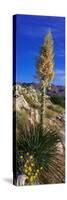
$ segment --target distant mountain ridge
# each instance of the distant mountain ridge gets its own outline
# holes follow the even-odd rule
[[[47,95],[51,96],[52,95],[57,95],[55,94],[64,96],[65,94],[65,86],[60,85],[62,86],[58,85],[57,86],[53,84],[51,84],[47,87],[46,91]],[[30,82],[32,83],[28,83],[22,82],[24,83],[17,83],[17,85],[20,85],[26,87],[30,87],[30,86],[37,90],[40,88],[40,84],[38,83]]]
[[[65,86],[56,86],[52,84],[48,86],[47,90],[47,94],[51,96],[52,94],[55,95],[55,94],[65,96]]]

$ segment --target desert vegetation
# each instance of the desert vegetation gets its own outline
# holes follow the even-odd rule
[[[53,103],[58,105],[64,108],[65,106],[65,97],[60,95],[52,95],[51,98],[50,98]]]
[[[61,160],[61,155],[59,150],[58,150],[57,146],[60,142],[60,134],[55,130],[48,130],[48,132],[46,128],[42,133],[40,126],[39,125],[34,129],[35,128],[31,128],[29,132],[27,131],[25,134],[23,131],[17,142],[17,173],[21,174],[25,174],[27,176],[26,183],[27,184],[37,184],[54,183],[55,180],[55,184],[56,183],[64,182],[64,173],[63,156]]]
[[[64,111],[65,101],[64,96],[59,95],[55,94],[50,96],[47,94],[47,90],[48,86],[54,75],[53,68],[54,64],[53,59],[54,61],[54,56],[53,41],[51,32],[49,31],[47,35],[45,36],[43,44],[41,46],[39,56],[36,63],[36,73],[37,79],[39,82],[39,88],[35,90],[34,86],[18,85],[14,86],[13,90],[14,94],[14,113],[16,113],[16,178],[18,182],[18,178],[22,179],[21,184],[19,181],[19,185],[30,185],[54,183],[62,183],[65,181],[64,158],[64,137]],[[16,102],[16,107],[15,105]]]

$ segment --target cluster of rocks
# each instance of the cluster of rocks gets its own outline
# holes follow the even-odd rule
[[[57,119],[63,122],[65,121],[65,114],[61,115],[63,114],[56,116],[56,120]]]
[[[35,103],[39,104],[38,103],[38,100],[35,89],[33,87],[33,89],[30,87],[28,92],[26,87],[25,89],[22,85],[18,85],[14,86],[13,98],[13,102],[15,106],[13,107],[17,110],[15,111],[21,111],[22,112],[24,108],[26,110],[29,115],[29,118],[28,118],[32,125],[35,121],[38,122],[39,122],[39,113],[37,108],[32,106],[31,104],[30,106],[30,104],[25,97],[25,94],[27,98],[32,97],[33,101],[35,98]]]
[[[13,91],[13,100],[14,106],[17,112],[18,111],[23,111],[21,110],[25,109],[29,115],[29,120],[31,123],[32,125],[35,121],[38,122],[39,122],[39,112],[38,105],[39,107],[40,105],[38,97],[38,93],[39,95],[41,94],[37,92],[40,90],[38,90],[38,86],[37,88],[35,83],[35,85],[33,84],[16,84],[15,86],[14,84]],[[48,87],[47,92],[48,94],[52,94],[52,91],[54,95],[54,91],[56,93],[58,93],[60,90],[64,92],[64,87],[62,86],[57,86],[59,87],[52,85]],[[61,115],[61,114],[57,116],[56,119],[57,119],[63,122],[65,121],[65,114]],[[46,103],[48,108],[51,104],[52,106],[51,100],[50,102],[50,98],[47,94],[46,97]],[[31,102],[34,102],[34,108],[32,104],[31,105],[29,101],[28,101],[29,99],[33,101]],[[35,106],[36,104],[37,106]]]

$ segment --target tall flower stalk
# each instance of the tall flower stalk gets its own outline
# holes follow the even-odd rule
[[[49,31],[47,35],[46,35],[44,39],[44,43],[42,45],[40,49],[40,53],[39,57],[37,61],[36,68],[37,77],[40,79],[40,83],[41,97],[41,102],[40,117],[40,121],[41,127],[43,130],[45,123],[44,124],[45,114],[45,98],[46,88],[48,85],[49,81],[51,81],[54,75],[53,68],[54,65],[53,60],[53,42],[51,32]]]

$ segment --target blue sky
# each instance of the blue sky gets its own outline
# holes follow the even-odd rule
[[[54,78],[52,82],[56,85],[64,85],[65,69],[65,18],[61,17],[54,17],[42,16],[24,15],[16,15],[16,82],[34,82],[35,80],[34,75],[35,77],[35,68],[37,57],[39,54],[40,46],[42,45],[44,38],[44,37],[48,32],[49,29],[51,29],[53,39],[54,43]]]

